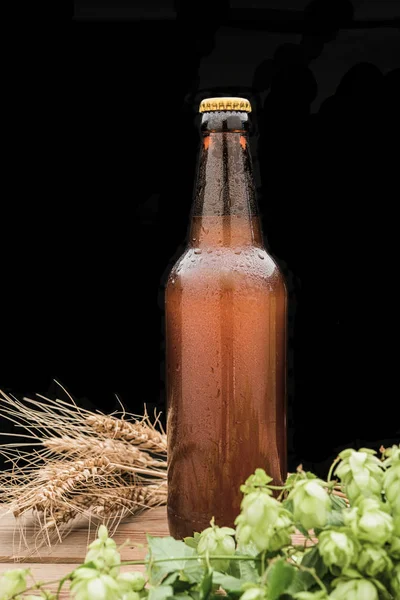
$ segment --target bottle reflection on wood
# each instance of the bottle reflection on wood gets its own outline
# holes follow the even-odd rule
[[[240,486],[257,467],[263,467],[278,485],[286,477],[286,287],[279,269],[264,247],[255,197],[248,138],[248,114],[251,105],[244,99],[209,99],[200,104],[202,142],[188,248],[171,270],[166,289],[168,476],[168,518],[171,535],[177,538],[188,536],[207,527],[212,516],[217,524],[231,526],[240,511]]]

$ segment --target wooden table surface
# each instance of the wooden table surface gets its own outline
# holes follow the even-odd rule
[[[40,548],[37,552],[25,550],[19,542],[19,536],[15,534],[15,518],[11,515],[2,515],[0,508],[0,574],[4,571],[15,568],[30,568],[35,580],[48,581],[56,580],[73,571],[75,567],[82,563],[86,554],[87,545],[94,539],[97,528],[93,526],[89,532],[87,525],[81,524],[68,535],[63,542],[56,545],[51,549],[44,547]],[[121,523],[113,537],[118,545],[122,545],[128,537],[131,543],[125,546],[121,552],[121,559],[125,561],[143,559],[146,553],[146,548],[137,548],[134,544],[146,544],[146,533],[155,536],[164,536],[169,535],[167,523],[166,507],[159,507],[144,512],[136,517],[132,517]],[[25,532],[26,538],[30,546],[34,547],[35,532],[33,526],[27,525]],[[67,586],[59,597],[65,599],[70,597]],[[125,570],[144,570],[144,567],[125,567]]]
[[[27,525],[25,532],[26,539],[30,547],[28,551],[20,544],[19,536],[15,534],[15,520],[13,516],[8,514],[4,515],[0,508],[0,574],[5,570],[22,567],[31,569],[35,580],[48,581],[57,580],[69,573],[84,560],[88,543],[94,539],[97,527],[93,526],[89,529],[85,523],[77,524],[76,528],[60,543],[51,548],[42,547],[34,551],[35,527]],[[121,557],[123,561],[144,559],[147,549],[135,546],[135,544],[146,544],[146,533],[155,536],[164,536],[169,535],[167,521],[166,507],[158,507],[144,512],[121,523],[113,537],[118,545],[122,545],[128,538],[130,542],[121,550]],[[297,534],[292,536],[294,544],[304,544],[304,536]],[[67,586],[59,597],[65,599],[70,597]],[[144,567],[124,567],[123,570],[144,570]]]

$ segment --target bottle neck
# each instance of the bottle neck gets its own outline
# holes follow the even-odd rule
[[[261,226],[256,203],[247,129],[247,113],[232,111],[204,113],[201,126],[202,140],[192,216],[189,242],[191,246],[200,247],[227,246],[231,247],[252,246],[263,247]]]

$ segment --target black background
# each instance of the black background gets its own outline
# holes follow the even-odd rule
[[[130,411],[141,412],[144,404],[164,410],[163,286],[169,269],[184,247],[195,175],[198,138],[196,110],[201,99],[213,95],[242,95],[251,99],[253,127],[251,140],[259,200],[267,246],[284,271],[290,292],[289,376],[289,469],[300,463],[322,475],[339,448],[395,443],[399,440],[398,322],[398,145],[399,83],[400,69],[399,2],[369,2],[341,0],[231,2],[206,0],[199,4],[166,2],[128,3],[83,0],[75,3],[70,56],[65,60],[53,33],[52,43],[24,45],[24,73],[30,109],[18,116],[17,139],[10,151],[14,183],[3,222],[2,325],[0,388],[17,395],[56,394],[55,377],[85,406],[111,411],[117,408],[116,393]],[[1,417],[0,431],[10,431],[10,425]]]

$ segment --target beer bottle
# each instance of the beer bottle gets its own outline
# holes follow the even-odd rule
[[[239,487],[258,466],[263,468],[280,485],[286,476],[286,285],[277,265],[265,249],[255,195],[248,135],[250,102],[242,98],[212,98],[201,101],[201,148],[187,248],[172,269],[166,287],[167,430],[168,438],[168,518],[170,533],[177,539],[207,528],[213,516],[217,525],[232,526],[240,511],[241,493]]]

